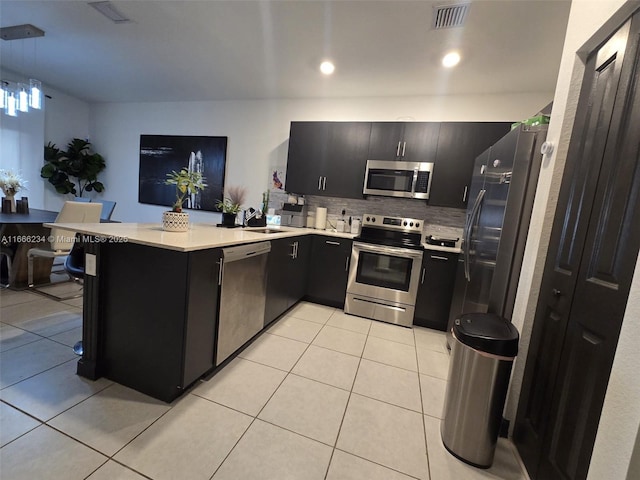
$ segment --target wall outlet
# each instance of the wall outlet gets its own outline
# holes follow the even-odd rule
[[[95,254],[87,254],[89,253],[85,254],[85,273],[86,275],[90,275],[95,277],[97,274],[97,258]]]

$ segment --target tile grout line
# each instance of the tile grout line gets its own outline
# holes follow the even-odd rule
[[[271,400],[275,394],[279,389],[295,367],[299,361],[306,352],[311,344],[312,343],[308,343],[307,346],[294,363],[291,367],[278,385],[258,412],[253,418],[251,422],[229,451],[222,461],[215,470],[210,477],[210,480],[212,480],[215,476],[219,470],[235,449],[254,423],[258,420],[268,423],[288,431],[290,430],[258,418],[266,406]],[[287,317],[283,316],[282,318],[279,318],[275,321],[278,322]],[[323,326],[314,337],[314,340],[324,326],[324,323]],[[296,432],[290,432],[295,434],[300,435],[300,434]],[[263,365],[258,362],[253,362],[258,364]],[[306,438],[310,438],[302,435],[301,435]],[[268,329],[267,331],[264,333],[268,333]],[[287,338],[286,336],[281,338]],[[277,370],[284,371],[279,369]],[[318,441],[313,439],[311,440]]]
[[[340,436],[348,408],[353,394],[353,390],[361,364],[369,333],[371,328],[371,324],[369,324],[365,340],[354,376],[349,393],[349,394],[342,417],[336,436],[335,442],[328,462],[324,478],[326,480],[330,469]]]

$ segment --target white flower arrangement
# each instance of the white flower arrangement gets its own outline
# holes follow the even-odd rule
[[[10,197],[15,196],[17,192],[21,190],[25,190],[27,182],[18,174],[10,170],[0,170],[0,186],[5,196]]]

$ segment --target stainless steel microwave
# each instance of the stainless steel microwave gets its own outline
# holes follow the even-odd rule
[[[367,195],[375,195],[422,199],[428,199],[432,179],[433,163],[429,162],[415,162],[368,160],[366,168],[363,193]]]

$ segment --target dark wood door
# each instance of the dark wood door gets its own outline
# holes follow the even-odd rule
[[[429,205],[459,208],[466,208],[469,198],[469,187],[472,175],[474,159],[510,131],[510,123],[478,122],[442,122],[440,128],[437,143],[437,149],[429,201]]]
[[[286,239],[271,240],[271,250],[269,253],[267,263],[267,279],[264,326],[266,326],[281,315],[289,306],[289,287],[290,283],[289,279],[292,266],[294,248],[293,243],[293,239],[286,238]]]
[[[589,57],[554,223],[527,361],[514,433],[514,440],[531,477],[535,479],[582,479],[586,478],[628,294],[640,243],[640,197],[640,164],[637,135],[640,130],[640,99],[638,71],[638,37],[640,18],[637,14],[633,24],[627,23],[604,45]]]
[[[325,169],[325,160],[327,156],[329,122],[291,122],[288,152],[286,182],[285,188],[289,192],[301,194],[321,194],[322,179]]]
[[[458,253],[453,253],[427,250],[424,254],[422,266],[421,283],[418,290],[415,308],[414,324],[443,331],[447,330],[447,325],[456,276],[458,260]]]
[[[295,245],[295,257],[293,258],[288,285],[289,292],[287,308],[291,307],[305,296],[307,288],[308,266],[311,248],[311,238],[306,235],[293,238]]]
[[[322,185],[323,189],[322,194],[344,198],[362,198],[371,126],[369,122],[331,122],[328,127],[327,152],[323,174],[326,179]]]
[[[307,297],[313,301],[338,308],[343,308],[345,302],[349,262],[351,254],[352,241],[348,239],[326,236],[314,236],[312,240],[312,246],[309,263],[309,271],[307,289]]]
[[[221,253],[220,249],[192,251],[188,256],[187,303],[187,315],[185,324],[183,373],[182,386],[187,386],[194,382],[206,372],[214,367],[215,352],[219,298],[219,287],[218,283]]]
[[[369,144],[368,155],[368,160],[395,160],[401,156],[401,151],[404,127],[404,123],[400,122],[374,122],[371,127],[371,131]]]
[[[440,122],[406,122],[404,128],[403,139],[401,149],[401,160],[415,162],[435,162],[440,126]]]

